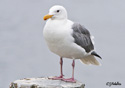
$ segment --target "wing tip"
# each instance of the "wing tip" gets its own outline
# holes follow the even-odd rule
[[[92,54],[90,55],[93,55],[100,58],[101,59],[103,58],[94,51],[90,53]]]

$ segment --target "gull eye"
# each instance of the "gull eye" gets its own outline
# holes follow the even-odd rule
[[[59,10],[55,11],[58,13],[61,11]]]

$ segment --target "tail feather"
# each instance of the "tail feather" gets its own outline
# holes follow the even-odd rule
[[[88,56],[82,59],[80,59],[82,63],[89,65],[92,65],[90,64],[95,65],[101,65],[96,59],[93,55],[89,55],[91,56]]]

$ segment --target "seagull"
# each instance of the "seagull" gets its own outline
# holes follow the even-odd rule
[[[72,21],[68,19],[67,14],[67,13],[66,9],[62,6],[58,5],[55,5],[51,7],[48,14],[43,17],[44,20],[48,20],[47,21],[44,27],[43,32],[43,37],[44,37],[49,49],[54,53],[58,55],[60,58],[60,71],[61,75],[58,77],[51,78],[57,80],[62,80],[68,82],[76,82],[76,79],[74,79],[74,73],[75,61],[76,59],[80,59],[84,64],[91,65],[100,65],[100,64],[96,59],[95,57],[101,58],[96,52],[94,49],[94,42],[93,38],[94,38],[86,28],[79,23],[75,22]],[[70,78],[64,78],[63,71],[63,58],[68,58],[73,60],[72,65],[73,70],[72,71],[72,77]]]

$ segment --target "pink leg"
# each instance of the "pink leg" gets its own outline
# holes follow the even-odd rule
[[[63,71],[62,70],[63,60],[61,56],[60,61],[60,69],[61,75],[59,77],[55,77],[51,79],[57,80],[59,80],[63,79]]]
[[[70,82],[76,82],[76,80],[74,78],[74,70],[75,64],[75,60],[73,60],[72,67],[73,67],[72,74],[72,78],[64,79],[63,77],[63,81]]]

